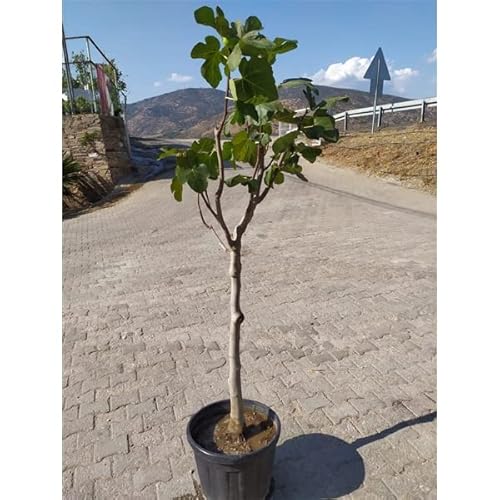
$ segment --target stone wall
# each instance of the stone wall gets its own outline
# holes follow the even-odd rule
[[[97,201],[110,192],[119,180],[132,172],[133,166],[127,150],[125,130],[123,120],[119,117],[94,114],[80,114],[63,116],[63,154],[70,153],[82,168],[81,182],[76,186],[71,200],[63,200],[65,208],[84,207]]]

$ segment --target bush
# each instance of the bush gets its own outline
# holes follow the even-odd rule
[[[71,154],[66,154],[68,155],[63,155],[62,164],[63,162],[63,195],[71,195],[71,188],[77,181],[81,171],[81,167],[77,161],[73,158]]]

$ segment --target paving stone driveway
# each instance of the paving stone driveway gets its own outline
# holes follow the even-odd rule
[[[310,500],[322,498],[435,498],[436,363],[435,324],[435,200],[430,196],[342,170],[316,166],[308,168],[309,185],[291,179],[277,189],[258,209],[244,242],[242,306],[245,313],[242,349],[244,395],[272,406],[281,417],[283,429],[275,465],[275,500]],[[200,224],[194,196],[188,193],[184,204],[177,204],[170,195],[168,178],[150,182],[115,205],[63,222],[63,424],[64,460],[63,487],[65,499],[171,498],[193,492],[190,471],[195,465],[184,435],[188,417],[204,404],[226,397],[226,347],[229,315],[228,260],[211,233]],[[240,216],[241,190],[234,189],[225,196],[229,219],[236,223]]]

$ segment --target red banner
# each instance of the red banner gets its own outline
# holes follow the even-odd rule
[[[108,86],[110,82],[101,63],[96,65],[97,80],[97,84],[100,98],[100,102],[101,114],[108,115],[113,114],[113,105],[111,100]]]

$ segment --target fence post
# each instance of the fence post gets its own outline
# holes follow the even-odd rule
[[[347,132],[348,128],[348,114],[347,110],[344,114],[344,132]]]
[[[132,154],[130,142],[130,138],[128,129],[126,112],[127,104],[127,98],[125,94],[122,94],[124,98],[124,103],[122,113],[122,119],[124,127],[124,131],[125,135],[127,152],[128,152],[129,158],[132,158]]]
[[[420,122],[424,122],[425,118],[425,112],[426,106],[424,98],[422,101],[421,107],[421,111]]]
[[[382,123],[383,108],[381,107],[380,106],[378,117],[377,128],[380,128]]]

